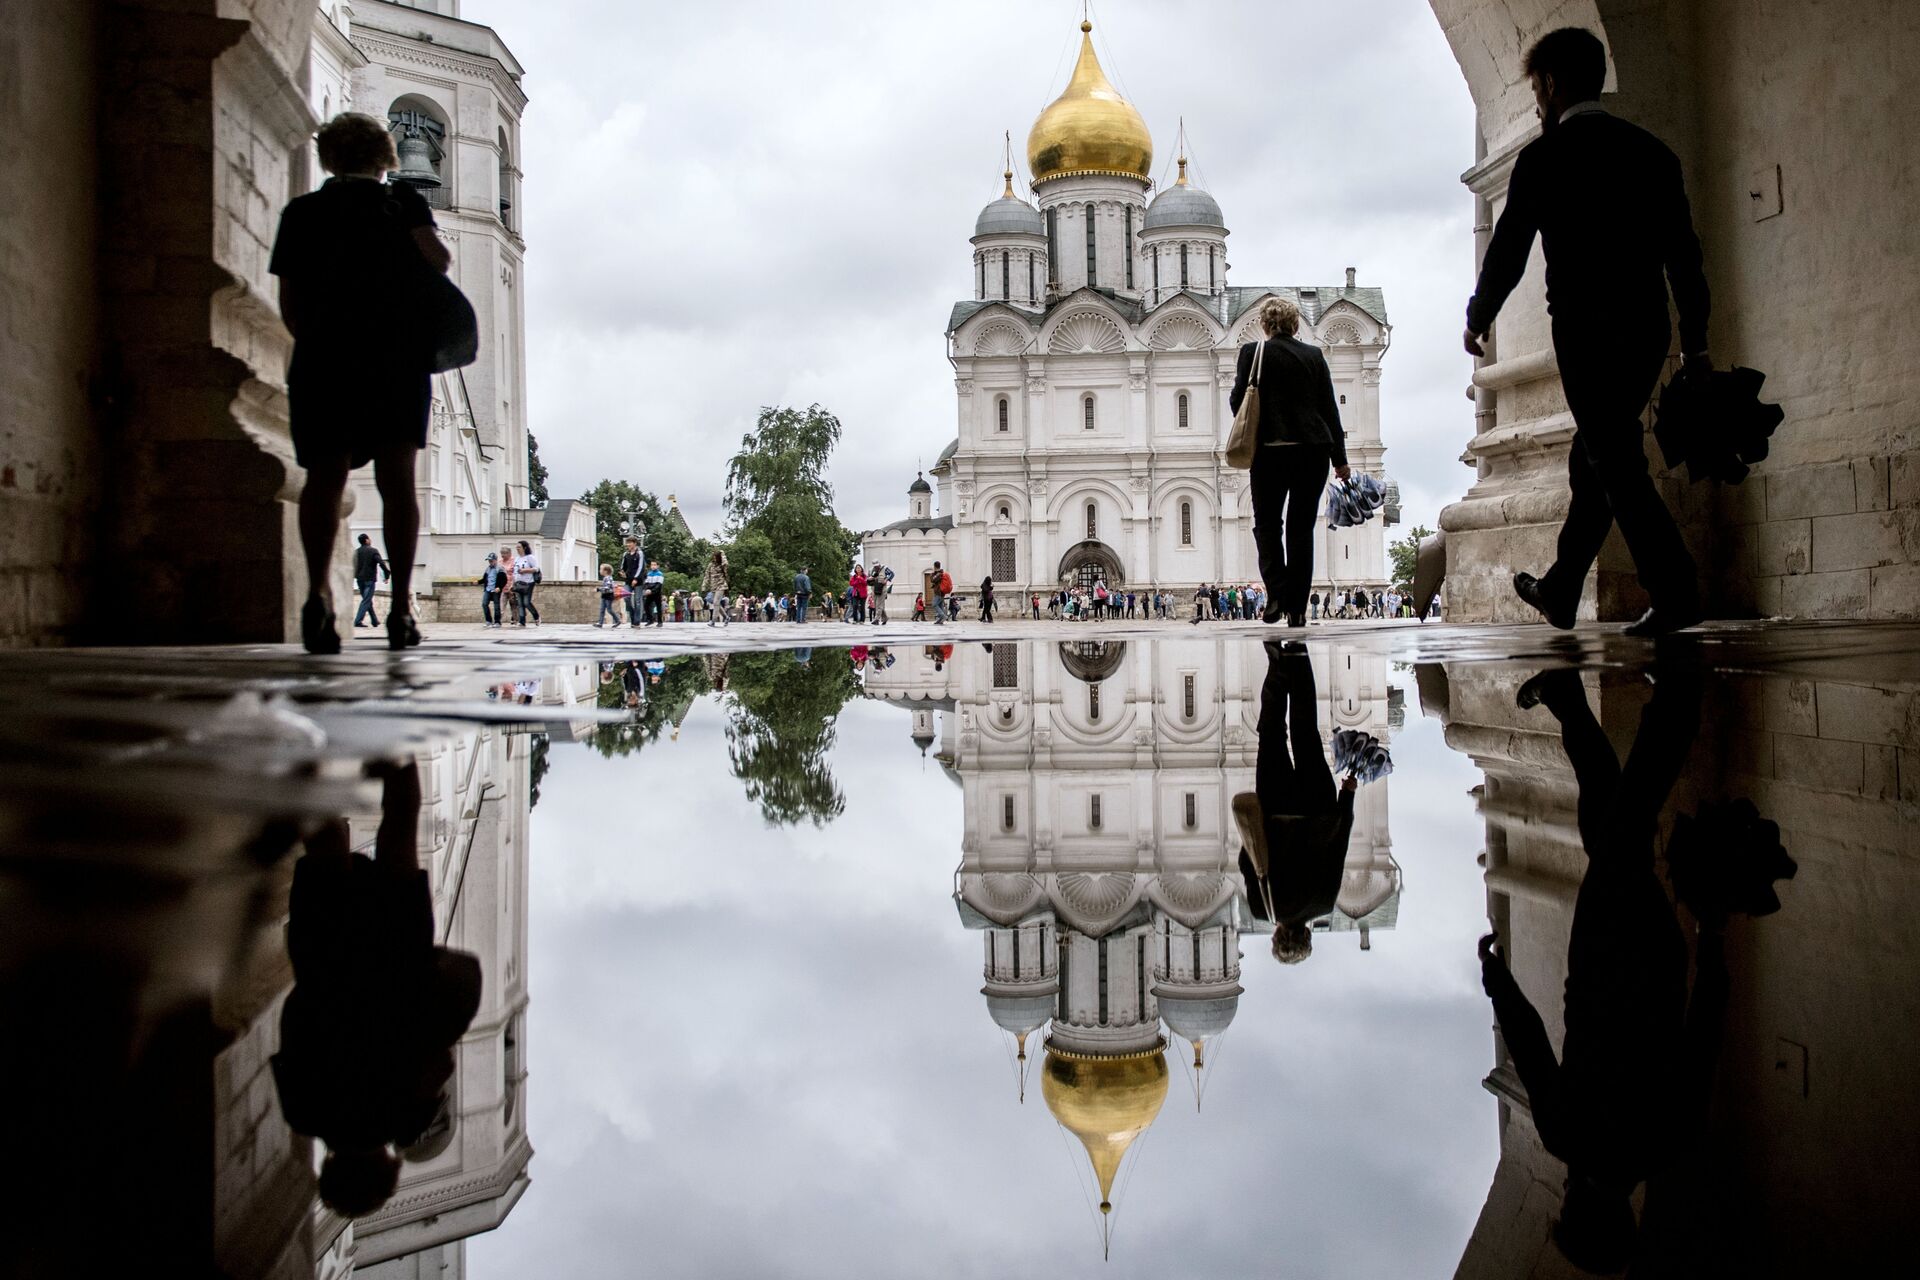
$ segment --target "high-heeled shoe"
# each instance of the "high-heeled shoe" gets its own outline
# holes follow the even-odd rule
[[[395,651],[417,646],[421,643],[422,638],[412,615],[395,612],[390,612],[387,622],[388,641],[389,649]]]
[[[302,641],[307,652],[317,655],[334,655],[341,652],[342,644],[335,625],[335,615],[331,605],[311,597],[303,607],[301,618]]]

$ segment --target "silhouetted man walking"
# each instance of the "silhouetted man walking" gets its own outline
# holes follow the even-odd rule
[[[1701,620],[1695,566],[1647,470],[1640,417],[1653,391],[1671,343],[1666,296],[1670,285],[1678,311],[1685,373],[1706,372],[1709,296],[1678,159],[1657,137],[1604,111],[1598,102],[1605,75],[1605,49],[1595,35],[1578,28],[1561,28],[1542,37],[1527,55],[1526,67],[1539,107],[1543,135],[1519,152],[1510,179],[1507,203],[1495,228],[1467,314],[1465,350],[1484,357],[1483,339],[1522,274],[1537,232],[1547,260],[1546,286],[1559,372],[1577,431],[1569,459],[1571,499],[1552,568],[1541,578],[1516,574],[1516,593],[1557,628],[1571,628],[1585,577],[1616,519],[1653,605],[1628,633],[1659,636]]]

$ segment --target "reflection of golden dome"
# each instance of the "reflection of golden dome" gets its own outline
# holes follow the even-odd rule
[[[1100,174],[1149,178],[1153,147],[1150,134],[1139,112],[1109,83],[1097,59],[1090,38],[1091,23],[1082,22],[1083,39],[1078,61],[1067,89],[1039,115],[1030,133],[1027,152],[1034,182],[1071,175]]]
[[[1114,1057],[1095,1057],[1049,1049],[1042,1081],[1042,1095],[1052,1115],[1081,1141],[1089,1154],[1100,1188],[1102,1213],[1109,1211],[1112,1184],[1128,1147],[1156,1118],[1168,1090],[1168,1072],[1162,1048]]]

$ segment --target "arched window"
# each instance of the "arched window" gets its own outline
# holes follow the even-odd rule
[[[1026,297],[1030,301],[1036,297],[1036,255],[1030,252],[1026,255],[1027,259],[1028,288]]]
[[[505,131],[502,127],[498,132],[498,152],[497,169],[498,191],[498,215],[502,225],[510,231],[514,228],[512,213],[514,206],[513,171],[508,139]]]
[[[1190,721],[1196,718],[1197,711],[1196,698],[1196,677],[1194,673],[1189,672],[1183,674],[1183,718]]]
[[[1184,798],[1184,824],[1186,828],[1193,829],[1197,826],[1196,795],[1192,792],[1186,792]]]
[[[1001,257],[1001,273],[1002,299],[1010,299],[1010,251],[1003,250]]]
[[[1097,283],[1096,232],[1095,206],[1089,204],[1084,207],[1084,217],[1086,248],[1086,282],[1089,287]]]
[[[1003,503],[998,508],[998,519],[1004,522],[1010,521],[1010,509],[1008,505]]]
[[[1083,398],[1083,425],[1085,430],[1090,431],[1095,430],[1095,399],[1093,395],[1089,394]]]
[[[1088,718],[1090,723],[1097,723],[1101,716],[1101,703],[1100,684],[1096,682],[1088,683]],[[1097,817],[1098,810],[1096,797],[1096,807],[1094,811]]]
[[[417,188],[432,208],[450,208],[449,189],[453,175],[447,162],[447,123],[437,107],[425,98],[409,95],[397,99],[389,108],[387,116],[400,162],[394,178]]]
[[[977,259],[977,298],[984,300],[986,296],[986,256],[983,252]]]
[[[1188,547],[1193,545],[1192,503],[1184,500],[1180,503],[1179,511],[1180,545]]]
[[[1188,266],[1188,247],[1185,243],[1180,248],[1180,285],[1183,290],[1189,286]]]
[[[1004,433],[1010,431],[1010,409],[1008,397],[1002,396],[997,399],[997,431]]]
[[[1093,541],[1098,539],[1097,520],[1097,504],[1090,500],[1086,505],[1085,511],[1086,517],[1086,537],[1088,541]]]
[[[1101,829],[1103,820],[1102,807],[1102,797],[1096,793],[1089,796],[1089,827],[1093,830]],[[1094,696],[1097,702],[1097,693]]]
[[[1189,395],[1182,391],[1177,397],[1177,428],[1183,430],[1189,429],[1190,424],[1190,406]]]
[[[1011,794],[1007,794],[1003,796],[1002,817],[1002,831],[1011,832],[1015,830],[1015,799]]]

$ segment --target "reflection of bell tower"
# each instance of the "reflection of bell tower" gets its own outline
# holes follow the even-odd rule
[[[918,707],[912,711],[912,740],[919,746],[922,757],[926,755],[929,748],[935,739],[933,712],[932,708]]]
[[[1023,920],[1011,926],[995,926],[985,931],[985,984],[982,989],[993,1022],[1015,1037],[1021,1084],[1023,1101],[1028,1038],[1047,1023],[1056,1010],[1059,993],[1059,946],[1055,936],[1055,919],[1049,911]]]
[[[926,520],[931,518],[932,492],[931,486],[925,481],[923,473],[916,473],[916,479],[909,488],[910,508],[909,517],[916,520]]]

